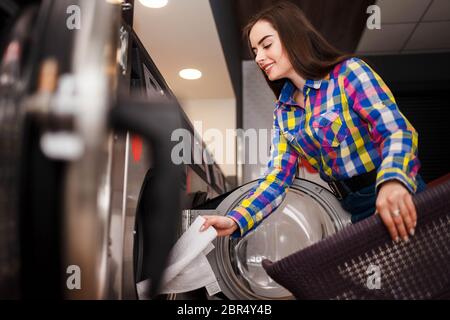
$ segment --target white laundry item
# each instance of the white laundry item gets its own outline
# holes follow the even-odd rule
[[[178,240],[172,249],[170,254],[168,266],[165,271],[161,283],[160,294],[186,292],[206,286],[209,294],[211,295],[220,291],[215,275],[206,257],[206,256],[214,247],[211,242],[217,237],[217,232],[213,227],[209,227],[207,230],[200,232],[201,227],[206,220],[199,215],[189,228]]]

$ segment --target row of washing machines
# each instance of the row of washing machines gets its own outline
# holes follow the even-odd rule
[[[204,146],[147,52],[130,26],[123,19],[123,8],[120,2],[80,0],[42,0],[23,7],[2,37],[3,41],[0,85],[0,298],[130,299],[291,299],[292,295],[268,276],[260,265],[263,259],[277,260],[326,237],[350,223],[349,217],[331,192],[319,183],[297,178],[281,206],[253,232],[240,239],[219,238],[214,241],[215,249],[207,256],[219,283],[220,292],[210,297],[203,288],[182,294],[158,295],[157,289],[171,246],[199,214],[225,214],[240,202],[258,181],[250,182],[237,188],[228,182],[210,154],[203,152],[199,163],[176,165],[170,163],[168,154],[175,143],[169,139],[170,130],[184,128],[191,142]],[[72,4],[81,7],[83,29],[65,29],[66,8]],[[150,296],[138,293],[136,283],[151,278]],[[81,277],[78,282],[73,279],[77,274]]]

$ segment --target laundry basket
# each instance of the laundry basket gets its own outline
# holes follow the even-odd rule
[[[418,217],[418,222],[415,235],[408,241],[393,242],[380,217],[376,215],[358,223],[347,227],[332,236],[276,262],[263,259],[263,266],[270,277],[290,291],[298,299],[450,299],[450,181],[445,182],[414,196]]]

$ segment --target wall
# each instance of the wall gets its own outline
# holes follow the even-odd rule
[[[222,135],[225,140],[226,138],[226,130],[229,129],[234,130],[236,127],[236,103],[235,99],[201,99],[197,100],[179,100],[180,104],[194,126],[195,121],[202,121],[202,133],[198,132],[198,133],[203,135],[203,139],[207,145],[208,149],[215,155],[215,159],[227,177],[232,177],[236,176],[236,146],[235,139],[228,139],[228,145],[224,144],[222,150],[214,150],[214,145],[217,145],[212,137],[205,135],[207,129],[217,129]],[[227,156],[232,159],[232,163],[225,163],[227,150],[231,153]],[[223,155],[223,161],[219,160],[221,152]]]
[[[448,164],[450,163],[450,149],[442,146],[448,146],[448,124],[450,105],[448,94],[450,90],[450,53],[441,53],[415,54],[372,56],[363,57],[380,75],[392,91],[400,109],[419,133],[419,144],[418,151],[421,162],[420,172],[427,183],[439,178],[449,172]]]
[[[273,112],[276,99],[266,82],[259,68],[254,61],[250,60],[242,61],[243,77],[243,130],[254,129],[262,129],[271,130],[273,123]],[[266,163],[261,164],[244,164],[242,167],[242,182],[245,183],[253,180],[259,177],[266,168]],[[270,133],[268,130],[267,141],[267,150],[269,150],[270,142]],[[243,152],[248,155],[248,145]]]

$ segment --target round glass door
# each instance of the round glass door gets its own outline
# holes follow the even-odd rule
[[[270,278],[261,265],[262,259],[269,259],[273,261],[277,261],[322,239],[336,231],[336,227],[330,215],[318,201],[309,195],[295,189],[290,189],[281,205],[252,232],[240,239],[230,241],[230,257],[233,271],[247,289],[258,296],[270,299],[286,299],[291,297],[290,293]]]
[[[217,277],[222,294],[229,299],[259,299],[293,299],[291,293],[272,280],[266,273],[262,266],[262,261],[266,259],[277,261],[295,252],[313,244],[336,232],[351,223],[349,214],[341,207],[340,203],[330,191],[320,185],[310,181],[296,178],[282,203],[273,213],[251,232],[241,238],[220,237],[215,240],[216,249],[208,255],[208,259]],[[240,203],[257,184],[257,179],[234,190],[216,208],[218,213],[224,215]]]

